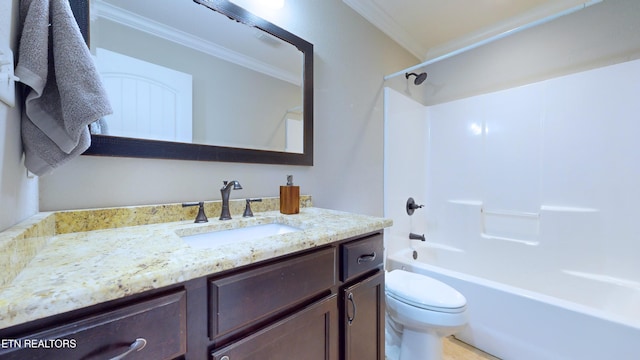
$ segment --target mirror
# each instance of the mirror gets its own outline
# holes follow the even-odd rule
[[[300,165],[313,165],[313,46],[304,40],[250,13],[228,1],[218,0],[91,0],[71,0],[72,9],[95,58],[114,108],[114,114],[91,126],[93,144],[84,154],[112,156]]]

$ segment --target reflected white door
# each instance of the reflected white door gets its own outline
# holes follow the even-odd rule
[[[192,76],[178,71],[104,49],[96,48],[96,64],[111,102],[114,112],[111,116],[105,117],[107,123],[108,135],[169,141],[192,142]]]
[[[303,141],[304,137],[303,130],[303,121],[295,119],[286,119],[286,130],[285,147],[285,151],[295,153],[303,153],[304,147]]]

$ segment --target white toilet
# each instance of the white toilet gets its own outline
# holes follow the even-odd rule
[[[387,313],[386,322],[386,346],[387,360],[436,360],[442,358],[442,339],[459,331],[466,325],[467,319],[465,297],[453,288],[444,283],[426,276],[402,270],[392,270],[386,274],[385,280],[386,306]]]

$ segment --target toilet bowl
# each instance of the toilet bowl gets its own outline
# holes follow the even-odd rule
[[[466,301],[465,297],[453,288],[439,281],[426,276],[401,270],[392,270],[386,274],[385,285],[387,320],[385,332],[386,336],[386,348],[387,358],[391,360],[436,360],[442,358],[442,339],[461,330],[467,324]]]

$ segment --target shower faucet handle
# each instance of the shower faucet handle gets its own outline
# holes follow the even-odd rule
[[[424,205],[417,205],[412,197],[410,197],[407,201],[406,206],[406,210],[408,215],[413,215],[414,211],[417,209],[424,207]]]

